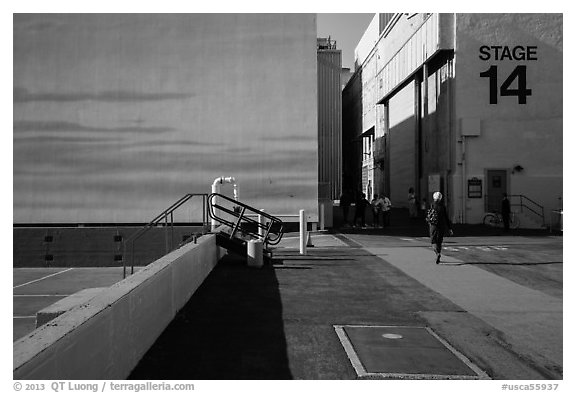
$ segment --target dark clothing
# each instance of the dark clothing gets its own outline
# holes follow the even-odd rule
[[[447,211],[444,205],[441,203],[434,202],[431,207],[437,211],[438,217],[438,225],[429,224],[429,230],[431,242],[434,246],[434,251],[439,255],[441,252],[443,240],[445,234],[447,230],[451,230],[451,223],[449,219]]]
[[[510,201],[506,198],[505,197],[502,201],[501,206],[501,212],[503,216],[505,214],[510,215],[511,210],[510,205]]]
[[[391,211],[389,210],[385,211],[383,211],[383,226],[390,226],[390,219]]]
[[[344,224],[348,224],[348,223],[349,205],[343,205],[342,208],[343,216],[344,220]]]
[[[359,198],[356,202],[355,208],[355,212],[353,224],[356,225],[357,220],[359,219],[361,220],[361,224],[364,228],[365,224],[365,211],[366,207],[371,204],[364,198]]]
[[[380,217],[382,214],[383,213],[379,210],[381,209],[374,209],[374,208],[372,209],[373,215],[373,226],[375,227],[379,225],[380,221]]]
[[[341,195],[340,200],[340,206],[342,209],[344,221],[345,224],[348,224],[348,218],[349,208],[351,204],[352,201],[348,193],[345,193]]]
[[[510,204],[509,200],[505,197],[502,201],[501,206],[501,211],[504,228],[505,231],[509,231],[510,223],[510,213],[511,209],[510,208]]]

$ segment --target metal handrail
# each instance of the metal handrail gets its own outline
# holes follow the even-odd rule
[[[259,231],[253,232],[243,228],[242,231],[255,238],[262,239],[265,244],[270,245],[274,245],[279,243],[283,235],[283,223],[279,218],[240,202],[221,194],[213,193],[208,196],[208,213],[210,218],[218,222],[231,228],[230,238],[233,238],[235,234],[241,227],[242,223],[254,224],[258,229],[262,229],[264,233],[262,235]],[[234,205],[231,210],[213,202],[214,197],[225,199]],[[267,220],[265,224],[252,219],[247,216],[246,212],[251,212],[258,216],[264,217]],[[237,218],[234,222],[218,216],[216,210],[221,211]]]
[[[186,194],[158,215],[147,224],[124,241],[124,255],[128,254],[127,253],[128,244],[131,244],[131,274],[134,273],[134,248],[135,241],[143,235],[154,226],[158,225],[161,221],[165,221],[166,228],[171,227],[172,233],[172,237],[169,245],[167,233],[166,236],[166,252],[169,252],[173,245],[173,212],[176,210],[189,200],[196,196],[202,196],[203,201],[202,216],[203,214],[202,221],[203,226],[207,225],[206,212],[207,214],[207,202],[208,194],[204,193],[193,193],[189,194]],[[123,258],[123,277],[126,278],[126,258]],[[170,217],[170,223],[168,223],[168,217]]]
[[[524,195],[519,194],[517,195],[510,195],[510,198],[520,198],[520,204],[512,204],[515,206],[520,206],[520,211],[523,212],[525,208],[530,211],[541,219],[544,227],[545,225],[545,218],[544,207]],[[524,203],[524,199],[533,205],[532,207]]]

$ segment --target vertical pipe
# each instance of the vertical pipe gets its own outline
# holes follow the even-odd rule
[[[265,219],[263,215],[258,215],[258,222],[259,224],[258,229],[258,233],[260,237],[261,237],[263,241],[265,236],[264,234],[264,231]],[[264,209],[260,209],[261,212],[264,212]]]
[[[322,230],[322,232],[325,228],[325,208],[324,203],[321,203],[319,207],[320,209],[320,230]]]
[[[206,217],[207,215],[207,195],[202,195],[202,223],[203,227],[206,226],[208,225]]]
[[[220,183],[215,181],[212,185],[212,186],[211,190],[212,194],[218,193],[220,192],[220,188],[219,184]],[[217,227],[218,222],[214,219],[212,219],[211,222],[211,231],[215,231]],[[212,205],[216,205],[217,203],[217,197],[213,195],[212,200]],[[218,214],[215,208],[213,212],[215,216],[216,215]]]
[[[462,188],[462,223],[465,224],[466,222],[466,136],[463,135],[461,136],[462,140],[462,182],[461,180]]]
[[[300,234],[300,240],[299,244],[300,248],[300,253],[301,255],[305,255],[307,254],[306,245],[306,238],[307,224],[306,219],[305,210],[300,210],[299,212]]]

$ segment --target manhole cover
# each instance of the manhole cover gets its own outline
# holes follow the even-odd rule
[[[392,326],[368,326],[334,325],[336,332],[358,376],[364,378],[415,379],[488,379],[487,375],[449,344],[430,329],[426,327]]]
[[[402,339],[403,337],[403,336],[399,334],[387,333],[386,334],[382,334],[382,337],[386,339]]]

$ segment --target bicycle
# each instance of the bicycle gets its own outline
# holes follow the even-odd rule
[[[501,213],[497,212],[489,212],[484,215],[483,220],[483,224],[492,227],[503,227],[503,219]],[[520,221],[518,217],[515,212],[510,212],[510,228],[515,229],[519,228],[520,224]]]

